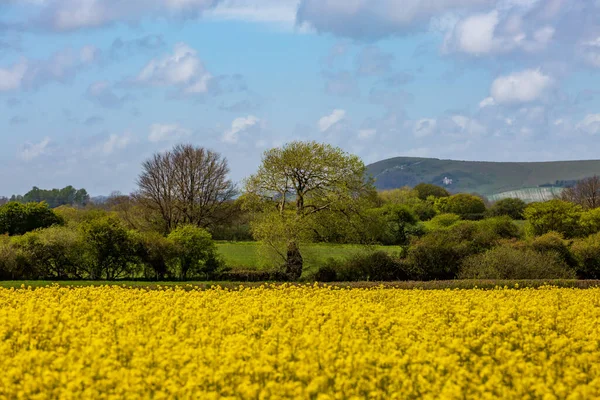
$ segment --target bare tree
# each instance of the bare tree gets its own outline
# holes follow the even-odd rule
[[[170,151],[155,154],[148,160],[143,163],[143,170],[138,179],[139,192],[135,195],[142,204],[160,215],[163,221],[165,232],[169,232],[181,224],[191,224],[205,228],[225,220],[229,214],[223,210],[229,209],[228,204],[236,194],[235,186],[228,178],[229,170],[227,160],[215,152],[191,145],[177,145]]]
[[[585,209],[592,209],[600,207],[600,177],[595,175],[595,176],[579,180],[574,186],[563,190],[560,196],[561,200],[569,201],[580,205]]]

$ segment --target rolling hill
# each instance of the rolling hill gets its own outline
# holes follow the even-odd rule
[[[594,175],[600,175],[600,160],[563,161],[549,162],[489,162],[446,160],[432,158],[396,157],[367,165],[368,172],[375,178],[377,189],[389,189],[415,185],[422,182],[431,183],[446,187],[450,192],[475,192],[493,199],[508,197],[520,197],[527,201],[544,200],[560,192],[561,188],[577,180]]]

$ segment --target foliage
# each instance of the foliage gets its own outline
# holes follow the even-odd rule
[[[182,225],[175,229],[169,234],[168,239],[173,242],[174,248],[173,258],[177,263],[178,278],[185,279],[190,276],[201,276],[205,278],[209,278],[218,272],[222,264],[217,255],[216,247],[208,230],[191,225]]]
[[[64,223],[63,219],[59,217],[56,213],[51,210],[47,203],[31,203],[23,204],[15,202],[10,202],[0,207],[0,234],[7,234],[11,236],[16,235],[21,235],[36,229],[49,227],[53,225],[59,225]]]
[[[378,192],[379,199],[384,204],[390,204],[407,206],[409,208],[417,215],[420,221],[428,221],[436,215],[436,211],[433,209],[433,202],[420,199],[417,191],[408,187],[403,188],[383,191]]]
[[[144,273],[144,277],[162,280],[168,277],[172,277],[176,276],[175,272],[170,269],[176,255],[176,250],[174,242],[168,239],[158,232],[132,233],[132,237],[135,242],[138,257],[145,267]]]
[[[79,231],[64,227],[57,226],[29,233],[13,239],[15,248],[21,253],[18,268],[22,271],[29,271],[35,278],[54,279],[74,279],[83,278],[80,267],[85,261],[85,248],[82,235]]]
[[[86,255],[85,266],[88,279],[102,279],[111,280],[126,276],[131,276],[132,272],[132,267],[137,264],[137,253],[135,243],[131,236],[120,221],[116,218],[111,216],[92,220],[82,225],[83,239],[86,246]]]
[[[310,240],[314,232],[315,221],[323,221],[322,215],[341,213],[345,215],[360,214],[364,211],[365,199],[375,199],[375,192],[371,182],[365,179],[366,171],[364,164],[357,156],[348,154],[330,145],[313,142],[291,142],[279,148],[274,148],[265,152],[259,170],[246,181],[245,207],[258,215],[252,225],[252,231],[255,238],[273,248],[285,261],[285,268],[291,279],[298,279],[302,271],[302,259],[298,245],[303,241]],[[339,218],[334,220],[343,224],[344,219]]]
[[[567,278],[572,279],[576,277],[574,270],[570,269],[561,259],[559,255],[555,253],[542,253],[529,249],[520,250],[509,246],[499,246],[483,253],[469,256],[464,261],[458,278],[467,279],[556,279]]]
[[[417,193],[419,199],[425,200],[431,197],[436,198],[445,197],[449,197],[450,193],[444,188],[433,184],[424,183],[420,183],[413,188]]]
[[[424,225],[427,231],[432,231],[446,228],[460,221],[460,216],[455,214],[443,213],[445,214],[440,214],[436,216],[429,221],[428,220]]]
[[[387,281],[408,280],[410,275],[406,267],[401,260],[383,251],[376,251],[357,254],[345,260],[340,260],[331,258],[319,269],[315,275],[315,280],[327,282],[336,281]]]
[[[600,232],[600,208],[596,208],[585,211],[581,213],[579,223],[581,230],[582,236],[586,236],[594,234]]]
[[[565,237],[570,238],[576,236],[580,233],[579,222],[582,210],[580,206],[572,203],[556,199],[550,201],[538,203],[533,203],[527,206],[524,213],[531,234],[538,236],[553,231],[560,233]]]
[[[579,239],[574,241],[572,246],[571,251],[578,263],[578,274],[580,279],[600,279],[600,233],[592,235],[584,239]]]
[[[506,198],[496,201],[488,210],[488,215],[493,217],[504,216],[508,216],[513,219],[518,220],[524,220],[524,211],[527,205],[523,200],[516,198]]]
[[[46,202],[50,208],[54,208],[65,205],[82,207],[87,205],[90,201],[90,197],[85,189],[76,189],[71,186],[67,186],[66,188],[60,189],[45,190],[34,187],[23,196],[18,195],[13,195],[10,200],[11,201],[22,203],[26,203],[35,202],[35,203]]]
[[[486,210],[485,202],[479,197],[474,195],[464,193],[460,193],[452,196],[436,198],[434,203],[434,207],[438,213],[450,213],[459,215],[462,219],[479,219],[482,217]]]

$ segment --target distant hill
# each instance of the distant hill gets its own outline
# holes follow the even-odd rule
[[[600,175],[600,160],[541,162],[489,162],[446,160],[431,158],[397,157],[367,165],[368,171],[376,180],[377,189],[389,189],[415,185],[422,182],[431,183],[445,187],[452,192],[475,192],[495,199],[518,196],[527,201],[541,200],[550,198],[564,187],[571,185],[577,180],[595,175]]]

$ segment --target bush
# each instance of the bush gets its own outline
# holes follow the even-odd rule
[[[518,198],[506,198],[496,201],[492,206],[487,212],[489,216],[494,217],[507,216],[513,219],[518,220],[524,220],[524,211],[526,207],[526,203],[522,200]]]
[[[49,227],[55,225],[62,225],[65,221],[55,213],[45,202],[39,203],[29,203],[23,204],[15,202],[10,202],[0,207],[0,234],[8,234],[9,236],[22,235],[26,233],[37,229]]]
[[[572,203],[560,200],[552,200],[544,202],[530,204],[525,210],[524,215],[529,224],[528,229],[532,235],[539,236],[552,231],[560,233],[567,238],[571,238],[580,234],[579,220],[581,215],[582,209],[581,207]]]
[[[449,197],[450,193],[444,188],[433,184],[424,183],[420,183],[413,188],[417,193],[419,199],[425,200],[429,197],[437,198],[444,197]]]
[[[6,280],[11,279],[21,279],[25,277],[19,267],[19,258],[17,250],[12,240],[6,235],[0,235],[0,279]]]
[[[535,238],[528,244],[530,248],[540,253],[553,253],[559,256],[561,260],[573,269],[577,266],[577,262],[571,251],[569,243],[564,239],[562,235],[556,232],[551,232]]]
[[[520,229],[509,216],[501,216],[497,217],[488,218],[478,222],[479,225],[482,230],[487,231],[491,233],[495,236],[499,238],[506,239],[514,239],[521,238],[522,234]]]
[[[322,281],[332,281],[332,279],[343,281],[385,281],[406,280],[410,279],[410,274],[405,265],[398,259],[383,251],[377,251],[370,253],[357,254],[345,260],[330,259],[316,272],[315,279],[322,278],[327,278]],[[334,277],[332,271],[336,272]]]
[[[153,279],[162,280],[168,277],[174,277],[176,274],[171,267],[173,263],[176,251],[174,243],[158,232],[132,232],[132,237],[136,245],[136,253],[141,261],[144,265],[144,277]]]
[[[600,234],[596,234],[583,239],[575,240],[571,248],[572,253],[578,264],[577,272],[580,279],[600,279]]]
[[[582,236],[588,236],[600,232],[600,208],[596,208],[583,212],[580,217],[580,223]]]
[[[13,239],[14,245],[21,253],[20,268],[26,269],[33,273],[37,279],[76,279],[81,278],[84,272],[81,267],[84,263],[85,248],[82,235],[79,231],[64,227],[53,227],[35,231]]]
[[[486,210],[485,202],[479,197],[474,195],[464,193],[460,193],[455,195],[446,198],[446,197],[439,198],[435,200],[434,207],[438,213],[450,213],[459,215],[461,218],[474,220],[482,218]]]
[[[482,254],[473,255],[466,258],[463,262],[459,277],[463,279],[574,279],[576,276],[575,272],[566,265],[557,253],[541,253],[531,249],[527,249],[521,250],[506,246],[501,246],[490,250]]]
[[[191,225],[184,225],[175,229],[169,234],[168,239],[171,240],[174,246],[174,259],[176,262],[180,279],[187,279],[188,275],[199,276],[210,279],[219,273],[219,269],[223,266],[217,255],[217,250],[210,234],[207,230]]]
[[[425,229],[431,231],[442,229],[449,227],[461,220],[459,215],[454,214],[441,214],[436,216],[430,220],[424,223]]]
[[[87,278],[92,280],[101,279],[111,280],[127,276],[131,277],[132,273],[132,266],[136,265],[140,261],[137,257],[135,243],[132,237],[117,218],[109,216],[103,218],[95,219],[86,223],[82,226],[83,238],[86,245],[86,262]]]

